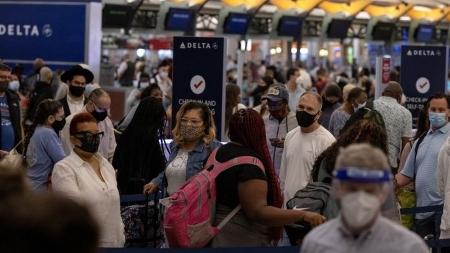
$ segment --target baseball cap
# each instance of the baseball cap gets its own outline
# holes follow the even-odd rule
[[[276,102],[284,100],[288,101],[289,99],[289,95],[287,89],[282,85],[276,84],[278,85],[273,85],[270,87],[266,96],[269,100]]]

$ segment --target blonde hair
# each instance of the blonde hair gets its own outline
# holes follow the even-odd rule
[[[345,85],[343,89],[343,101],[347,101],[348,96],[350,92],[353,88],[358,87],[355,85],[350,83],[346,85]]]
[[[176,123],[175,127],[172,132],[173,136],[173,139],[177,145],[184,145],[184,140],[180,134],[180,130],[181,120],[185,113],[191,110],[200,110],[200,115],[203,121],[203,126],[205,127],[204,134],[202,140],[205,145],[209,145],[216,137],[216,129],[212,114],[207,105],[197,102],[187,102],[181,106],[176,115]]]

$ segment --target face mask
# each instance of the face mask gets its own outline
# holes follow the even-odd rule
[[[91,115],[98,121],[96,122],[100,122],[104,120],[105,120],[108,115],[107,111],[99,112],[94,109],[94,110],[95,111],[91,112]]]
[[[302,127],[308,127],[312,125],[315,121],[315,116],[316,118],[317,114],[313,115],[308,113],[305,111],[297,111],[296,114],[296,118],[299,126]]]
[[[65,119],[61,119],[63,120],[57,121],[55,120],[52,125],[52,128],[56,131],[54,132],[59,133],[64,127],[66,123]]]
[[[164,79],[168,77],[168,72],[163,71],[159,71],[159,76]]]
[[[9,81],[3,81],[1,82],[0,83],[0,92],[4,92],[8,89],[9,83]]]
[[[81,141],[81,145],[76,145],[76,147],[86,152],[91,153],[96,153],[98,150],[100,143],[101,137],[103,136],[103,132],[95,134],[87,133],[79,134],[82,136],[76,136],[77,139]]]
[[[149,88],[150,83],[148,82],[141,82],[140,84],[140,88],[143,89],[147,88],[148,86]]]
[[[180,129],[180,134],[184,140],[189,141],[194,141],[199,139],[204,135],[204,131],[203,127],[198,127],[187,125],[181,124]]]
[[[70,94],[74,96],[75,97],[80,97],[84,94],[85,88],[85,87],[70,85],[69,84],[69,88]]]
[[[374,220],[375,217],[379,212],[381,205],[379,198],[371,194],[367,193],[363,191],[359,191],[346,194],[340,201],[341,209],[341,213],[343,218],[348,226],[353,229],[360,229],[367,225]]]
[[[357,104],[359,105],[355,107],[354,105],[353,108],[355,112],[362,108],[364,108],[366,106],[367,102],[365,102],[361,104]]]
[[[12,91],[18,91],[20,86],[20,85],[19,81],[12,81],[10,83],[9,81],[9,85],[8,88]]]
[[[443,126],[447,123],[447,114],[445,113],[439,113],[429,112],[429,117],[430,125],[434,128],[439,128]]]

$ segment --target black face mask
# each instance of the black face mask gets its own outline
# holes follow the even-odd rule
[[[92,114],[91,115],[98,121],[96,122],[100,122],[104,120],[105,120],[108,115],[107,111],[101,112],[99,112],[94,109],[94,111],[90,113]]]
[[[76,147],[86,152],[91,153],[96,153],[98,150],[102,136],[103,136],[103,132],[98,133],[94,134],[87,132],[83,133],[79,133],[75,134],[76,138],[81,141],[81,145],[76,145]]]
[[[53,130],[54,129],[56,133],[59,133],[64,127],[66,123],[65,119],[63,119],[59,121],[55,121],[52,125]]]
[[[316,118],[317,114],[313,115],[308,113],[305,111],[297,111],[296,114],[296,118],[299,126],[302,127],[308,127],[312,125],[315,121],[315,116]]]
[[[69,84],[69,88],[70,94],[74,96],[75,97],[80,97],[84,94],[85,88],[85,87],[70,85]]]
[[[1,81],[0,84],[0,92],[4,92],[7,91],[7,90],[9,86],[9,81]]]

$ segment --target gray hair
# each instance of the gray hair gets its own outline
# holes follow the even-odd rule
[[[40,76],[40,81],[47,83],[51,83],[53,77],[53,73],[51,69],[47,67],[42,67],[39,72]]]
[[[341,149],[337,158],[335,166],[336,169],[344,167],[360,167],[372,170],[391,170],[386,156],[381,149],[375,147],[371,145],[366,143],[361,144],[353,144],[345,148]]]
[[[101,88],[96,88],[98,89],[94,89],[90,94],[88,98],[90,100],[95,102],[98,101],[99,98],[105,95],[109,97],[109,95],[105,90]]]

